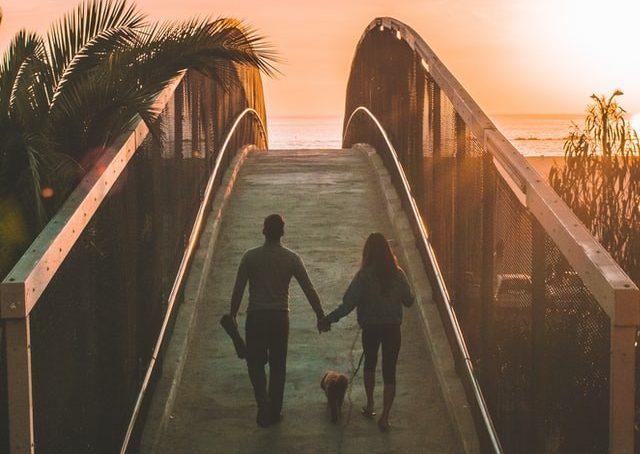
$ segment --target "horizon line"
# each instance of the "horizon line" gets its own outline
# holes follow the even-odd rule
[[[505,116],[518,117],[551,117],[555,118],[562,117],[578,117],[586,115],[586,113],[491,113],[486,115],[490,117],[495,116],[507,117]],[[323,114],[311,115],[306,114],[300,115],[285,114],[285,115],[276,115],[267,113],[268,118],[287,119],[307,119],[330,118],[343,118],[342,115]]]

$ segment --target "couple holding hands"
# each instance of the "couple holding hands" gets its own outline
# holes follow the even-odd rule
[[[396,366],[401,343],[401,327],[403,308],[413,305],[415,299],[405,274],[399,266],[386,238],[380,233],[372,233],[365,242],[361,266],[345,292],[342,304],[325,316],[317,293],[299,256],[281,244],[285,223],[280,215],[273,214],[264,219],[263,233],[266,239],[263,245],[247,251],[241,259],[231,299],[230,315],[235,321],[247,282],[249,283],[249,301],[246,320],[246,357],[249,374],[258,408],[256,423],[263,428],[281,421],[285,380],[289,327],[288,291],[291,278],[296,278],[317,317],[317,327],[320,332],[329,331],[332,324],[356,309],[358,322],[362,330],[362,343],[364,354],[364,384],[367,401],[362,410],[363,416],[371,418],[375,417],[374,403],[375,373],[380,346],[382,348],[383,396],[383,409],[377,424],[381,431],[389,430],[389,415],[395,395]],[[269,377],[268,384],[264,366],[269,363]]]

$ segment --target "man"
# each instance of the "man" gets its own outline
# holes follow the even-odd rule
[[[298,255],[281,244],[281,239],[284,234],[284,221],[280,215],[273,214],[265,218],[263,230],[265,241],[263,245],[247,251],[242,258],[239,266],[231,300],[230,314],[234,321],[239,309],[247,281],[249,281],[249,300],[246,323],[247,365],[258,408],[256,423],[263,428],[281,421],[281,414],[286,372],[286,361],[289,329],[288,304],[289,285],[292,277],[296,278],[316,315],[318,323],[324,316],[319,297],[310,280],[302,260]],[[264,365],[269,362],[269,382],[268,393]]]

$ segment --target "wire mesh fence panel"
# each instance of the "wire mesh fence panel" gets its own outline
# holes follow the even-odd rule
[[[439,143],[439,133],[435,130],[437,123],[436,118],[439,114],[439,88],[431,78],[426,78],[424,84],[422,128],[422,186],[415,193],[421,213],[425,218],[432,219],[435,208],[435,200],[433,196],[433,188],[435,180],[435,162],[437,158],[437,147]],[[430,225],[427,225],[428,232],[431,237],[431,232]]]
[[[482,354],[482,332],[483,322],[482,287],[483,247],[484,209],[483,205],[484,185],[483,179],[485,156],[483,149],[471,131],[467,128],[456,113],[456,150],[454,178],[455,186],[455,196],[453,222],[451,227],[453,247],[453,278],[452,291],[453,303],[466,336],[469,348],[473,357],[480,358]]]
[[[167,310],[168,300],[203,197],[205,187],[220,151],[220,145],[236,116],[249,107],[255,108],[264,120],[264,108],[258,72],[236,67],[230,67],[235,82],[226,88],[200,74],[188,73],[179,84],[159,117],[160,135],[145,137],[52,279],[30,314],[35,441],[38,452],[115,452],[119,450],[154,351]],[[245,116],[228,145],[230,158],[224,160],[222,171],[238,149],[246,143],[266,147],[266,137],[255,117]]]
[[[454,293],[454,266],[453,262],[454,248],[453,230],[456,190],[455,186],[457,147],[455,124],[456,120],[453,106],[443,92],[439,89],[439,116],[438,120],[440,136],[438,141],[439,146],[435,154],[433,176],[434,181],[433,192],[434,201],[432,217],[430,218],[432,243],[438,257],[442,273],[448,288]]]
[[[475,415],[483,449],[495,449],[489,442],[492,429],[480,421],[484,401],[504,451],[521,453],[604,452],[610,449],[610,417],[612,393],[609,385],[613,346],[610,317],[602,310],[607,303],[597,300],[550,236],[551,231],[542,227],[540,213],[533,214],[520,178],[532,178],[498,162],[505,158],[487,145],[485,133],[494,126],[475,117],[475,107],[460,98],[460,85],[439,73],[438,83],[425,60],[419,61],[417,37],[401,25],[384,26],[386,19],[371,24],[361,39],[353,61],[347,91],[343,147],[366,142],[378,150],[406,207],[412,197],[421,217],[411,221],[418,234],[423,224],[433,253],[421,251],[432,280],[436,302],[452,305],[456,320],[451,319],[444,308],[441,313],[460,372],[466,351],[456,349],[456,324],[460,326],[473,369],[469,372],[480,384],[482,399],[473,394],[473,378],[463,378]],[[395,152],[402,167],[399,171],[392,157]],[[436,291],[443,280],[444,292]],[[404,185],[403,172],[410,187]]]
[[[607,452],[609,445],[609,423],[610,323],[609,318],[549,237],[545,235],[544,246],[544,319],[541,351],[540,392],[537,398],[542,407],[540,424],[543,431],[544,444],[540,447],[547,452],[572,452],[595,453]]]
[[[494,239],[486,239],[492,244],[494,261],[493,266],[492,299],[488,305],[487,343],[486,355],[483,362],[481,383],[487,391],[488,402],[504,448],[506,452],[526,452],[534,448],[532,441],[533,422],[531,417],[532,331],[532,221],[527,210],[514,195],[512,190],[502,179],[497,178],[494,221]]]

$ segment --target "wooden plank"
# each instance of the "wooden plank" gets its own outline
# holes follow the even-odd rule
[[[8,388],[8,405],[10,448],[11,454],[34,453],[33,400],[32,391],[30,331],[30,322],[28,318],[5,320],[4,324],[6,347],[7,376]]]

